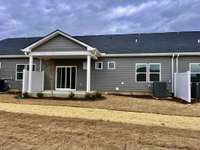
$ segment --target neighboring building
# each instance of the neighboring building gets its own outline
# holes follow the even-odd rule
[[[173,92],[173,72],[185,72],[189,70],[192,70],[192,80],[199,83],[200,65],[200,32],[179,32],[157,33],[128,34],[116,35],[103,35],[81,36],[71,36],[59,30],[57,30],[44,37],[18,38],[10,38],[0,41],[0,78],[8,79],[12,89],[21,89],[22,87],[23,69],[31,68],[35,71],[44,71],[44,90],[74,90],[89,91],[93,90],[102,91],[140,91],[147,92],[151,91],[151,84],[155,81],[165,81],[169,83],[170,90]],[[28,89],[30,93],[32,90],[32,71],[29,74],[29,84]]]

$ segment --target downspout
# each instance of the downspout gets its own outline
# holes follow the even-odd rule
[[[174,54],[173,52],[171,63],[172,66],[171,67],[172,71],[171,69],[172,75],[171,73],[172,77],[172,81],[171,79],[172,83],[172,93],[174,93]]]
[[[176,59],[176,73],[180,72],[179,71],[179,64],[178,59],[180,54],[178,52]]]

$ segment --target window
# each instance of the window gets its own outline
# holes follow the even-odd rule
[[[25,69],[29,70],[29,65],[27,64],[17,64],[16,67],[16,79],[17,81],[21,81],[23,78],[23,70]],[[35,65],[33,65],[33,71],[35,71]]]
[[[83,70],[87,70],[87,62],[83,62]]]
[[[147,80],[147,65],[145,64],[136,64],[136,81],[141,82],[146,82]]]
[[[102,70],[103,68],[103,62],[95,62],[95,69],[98,70]]]
[[[161,69],[160,64],[154,63],[138,63],[140,64],[136,64],[136,81],[139,82],[149,82],[160,81],[161,79],[161,71],[160,73]]]
[[[191,78],[191,82],[200,82],[200,63],[192,63],[190,64]]]
[[[160,81],[160,64],[150,64],[149,67],[149,81],[153,82],[156,81]]]
[[[114,61],[110,61],[109,63],[108,61],[107,68],[110,70],[114,70],[115,68],[115,62]]]

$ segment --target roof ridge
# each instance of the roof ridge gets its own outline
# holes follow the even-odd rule
[[[73,35],[71,36],[75,38],[78,37],[90,37],[105,36],[119,36],[134,35],[139,35],[137,36],[142,35],[151,35],[155,34],[153,35],[160,34],[171,34],[178,33],[176,34],[183,33],[200,33],[200,31],[196,31],[198,30],[194,31],[178,31],[162,32],[148,32],[144,33],[146,32],[136,33],[127,33],[111,34],[102,34],[86,35]],[[38,38],[42,38],[45,36],[31,36],[33,37],[29,36],[31,37],[13,37],[7,38],[0,40],[0,41],[8,39],[25,39]]]
[[[83,37],[98,36],[117,36],[132,35],[141,35],[156,34],[163,34],[178,33],[176,34],[183,33],[196,33],[194,32],[199,33],[200,33],[200,31],[171,31],[167,32],[148,32],[134,33],[124,33],[120,34],[122,33],[112,34],[98,34],[94,35],[96,34],[92,35],[76,35],[72,37]]]

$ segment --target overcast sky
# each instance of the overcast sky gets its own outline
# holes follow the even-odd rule
[[[0,0],[0,39],[9,37],[43,36],[56,29],[60,29],[72,35],[104,34],[123,33],[153,32],[179,31],[188,30],[200,30],[200,0]]]

